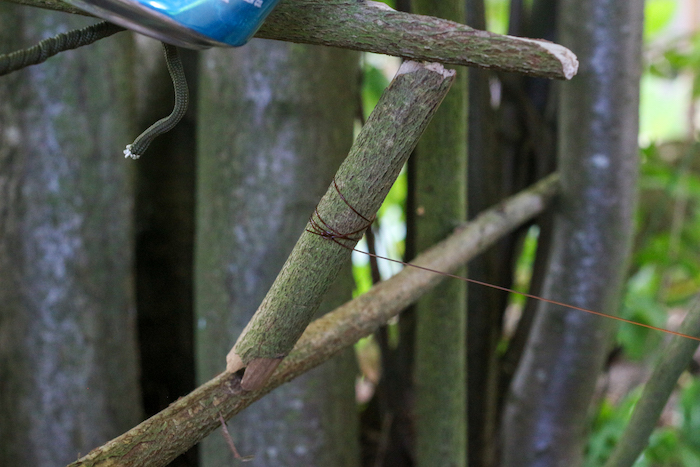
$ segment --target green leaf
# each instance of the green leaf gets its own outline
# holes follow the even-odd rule
[[[673,0],[647,0],[645,4],[645,15],[644,36],[646,40],[648,40],[668,26],[675,13],[677,1]]]

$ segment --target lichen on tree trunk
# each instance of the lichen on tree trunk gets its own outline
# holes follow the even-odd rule
[[[638,120],[643,4],[639,2],[600,0],[566,0],[561,3],[559,27],[561,41],[577,50],[581,61],[581,74],[563,86],[560,92],[558,161],[562,179],[562,195],[554,215],[554,232],[550,259],[542,295],[558,301],[611,314],[617,310],[632,238],[638,164]],[[582,462],[585,423],[596,380],[608,350],[611,321],[571,310],[564,310],[550,304],[541,304],[522,361],[514,379],[503,423],[503,466],[578,465]]]
[[[77,54],[63,54],[44,64],[0,78],[0,394],[0,465],[62,465],[129,428],[141,418],[139,394],[132,275],[132,202],[128,168],[118,156],[118,148],[130,138],[131,84],[125,79],[132,64],[130,59],[131,37],[124,36]],[[87,25],[84,18],[1,3],[0,8],[0,53],[31,45],[51,34]]]

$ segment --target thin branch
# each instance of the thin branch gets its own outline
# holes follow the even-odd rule
[[[650,435],[656,426],[663,409],[676,385],[680,376],[687,367],[698,347],[698,342],[682,337],[674,336],[665,350],[661,354],[636,406],[624,432],[611,456],[606,463],[605,467],[623,467],[633,465],[636,460],[648,444]],[[679,331],[684,334],[700,337],[700,294],[694,300],[683,322]]]
[[[166,409],[127,432],[93,451],[68,467],[87,466],[157,467],[164,466],[204,438],[220,426],[219,413],[227,420],[275,388],[314,368],[363,337],[370,335],[379,327],[445,278],[440,275],[418,269],[407,267],[394,277],[377,285],[365,294],[349,302],[310,324],[295,347],[262,388],[254,391],[243,391],[239,374],[223,373],[172,404]],[[486,249],[515,228],[542,212],[548,203],[559,192],[558,179],[555,174],[478,216],[475,220],[459,228],[449,237],[417,257],[413,263],[424,267],[447,272],[455,270]]]
[[[384,54],[420,61],[429,61],[456,65],[473,66],[511,72],[516,72],[543,78],[569,79],[576,74],[578,67],[576,56],[563,46],[546,41],[520,38],[477,30],[462,24],[433,17],[397,12],[381,2],[348,0],[283,0],[273,11],[257,33],[256,37],[300,43],[323,45]],[[81,14],[85,13],[59,0],[8,0],[17,3]]]

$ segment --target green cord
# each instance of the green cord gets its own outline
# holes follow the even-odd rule
[[[126,158],[138,159],[145,151],[154,139],[160,135],[171,130],[182,118],[185,114],[188,106],[189,96],[188,88],[181,60],[180,59],[177,47],[169,44],[163,43],[163,48],[167,65],[173,84],[175,92],[175,103],[172,112],[166,117],[159,120],[137,137],[132,144],[127,145],[123,152]]]
[[[83,28],[69,31],[44,40],[32,47],[7,54],[0,55],[0,77],[28,66],[42,63],[52,56],[64,51],[74,49],[90,44],[126,29],[108,22],[104,21]]]
[[[0,76],[13,72],[31,65],[39,64],[58,53],[94,43],[99,40],[126,29],[108,22],[104,21],[81,29],[72,30],[44,40],[32,47],[0,56]],[[136,160],[141,156],[156,137],[171,130],[182,118],[185,114],[188,106],[189,94],[183,67],[176,47],[162,42],[167,66],[175,89],[175,105],[170,115],[156,122],[134,140],[132,144],[127,145],[124,151],[125,156]]]

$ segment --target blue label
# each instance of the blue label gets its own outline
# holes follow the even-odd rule
[[[252,37],[277,2],[276,0],[138,0],[141,4],[173,19],[182,25],[220,42],[235,46],[243,45]]]

